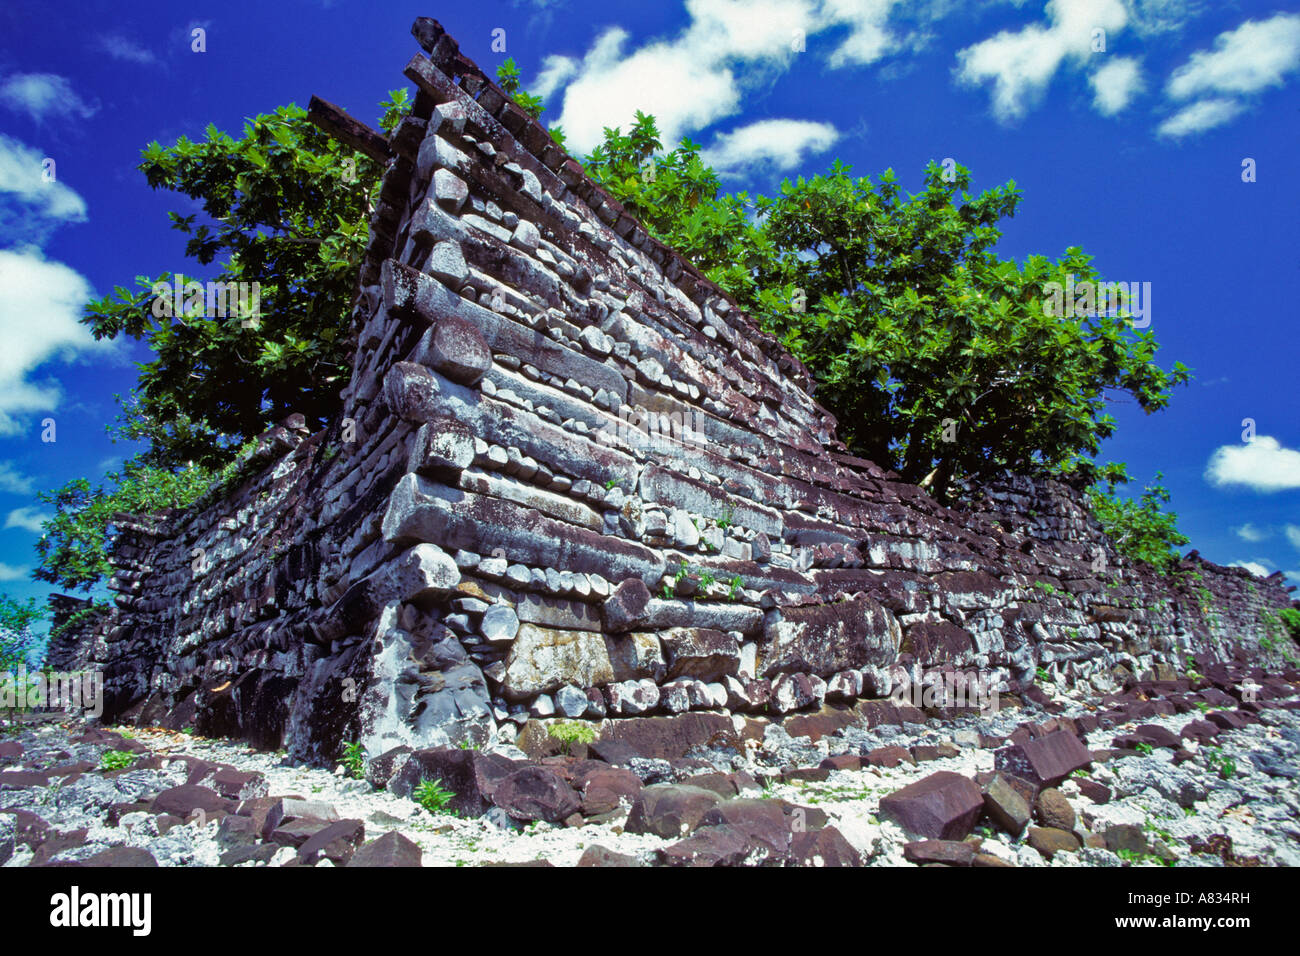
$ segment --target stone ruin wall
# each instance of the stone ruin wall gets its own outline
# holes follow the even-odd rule
[[[890,693],[901,673],[945,668],[994,674],[1004,693],[1029,693],[1038,670],[1108,690],[1132,676],[1165,676],[1188,657],[1262,659],[1263,611],[1292,606],[1282,582],[1188,558],[1202,581],[1179,584],[1127,563],[1101,535],[1074,488],[1012,477],[973,492],[957,511],[844,450],[831,416],[812,399],[810,375],[684,259],[648,234],[429,21],[412,30],[426,50],[405,68],[418,90],[413,112],[387,140],[314,101],[313,112],[339,136],[388,162],[354,307],[354,372],[339,420],[310,436],[297,416],[268,431],[233,489],[183,512],[120,519],[113,555],[116,610],[57,649],[106,669],[107,717],[242,738],[319,763],[337,758],[342,741],[360,739],[372,756],[392,747],[515,739],[528,717],[603,720],[698,710],[772,717]]]

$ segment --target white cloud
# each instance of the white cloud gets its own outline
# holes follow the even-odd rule
[[[1253,490],[1266,493],[1300,487],[1300,451],[1283,447],[1274,437],[1260,435],[1249,443],[1222,446],[1213,453],[1207,465],[1205,479],[1215,486],[1244,485]]]
[[[1300,549],[1300,526],[1289,524],[1284,526],[1284,532],[1288,540],[1295,548]]]
[[[1145,36],[1177,31],[1181,29],[1187,22],[1203,13],[1206,5],[1200,0],[1128,0],[1128,4],[1132,25],[1138,34]]]
[[[1255,543],[1267,539],[1271,533],[1268,529],[1262,529],[1255,526],[1251,523],[1247,523],[1237,528],[1233,529],[1240,538],[1248,542]]]
[[[1001,122],[1008,123],[1023,117],[1041,98],[1057,71],[1066,63],[1082,66],[1094,55],[1092,47],[1094,30],[1105,30],[1108,44],[1112,35],[1123,30],[1128,21],[1128,12],[1120,0],[1051,0],[1045,8],[1051,25],[1031,24],[1018,31],[1004,31],[958,52],[958,79],[968,85],[992,84],[992,107],[994,114]]]
[[[564,106],[559,122],[572,146],[585,153],[603,141],[602,130],[609,125],[626,128],[637,109],[655,116],[662,141],[671,148],[684,134],[704,127],[739,110],[740,93],[732,70],[719,67],[713,59],[703,60],[685,44],[656,43],[627,54],[625,48],[629,35],[619,27],[605,31],[585,58],[577,78],[565,89]]]
[[[42,73],[9,75],[0,85],[0,103],[17,112],[26,112],[38,123],[49,117],[88,118],[98,110],[98,104],[87,104],[73,90],[69,80],[56,74]]]
[[[1265,564],[1258,561],[1234,561],[1228,566],[1244,568],[1249,571],[1254,575],[1258,577],[1265,578],[1269,576],[1272,572]]]
[[[8,514],[4,528],[21,528],[40,535],[42,529],[42,523],[53,516],[47,513],[38,512],[36,508],[28,506],[15,509]]]
[[[1111,116],[1120,112],[1128,106],[1134,96],[1144,88],[1139,61],[1128,57],[1118,57],[1110,60],[1090,77],[1090,82],[1094,90],[1094,108],[1103,115]]]
[[[1300,69],[1300,15],[1279,14],[1265,21],[1247,21],[1234,30],[1225,32],[1216,37],[1213,52],[1203,50],[1193,53],[1188,62],[1174,71],[1167,86],[1170,98],[1184,100],[1203,94],[1252,94],[1271,86],[1282,86],[1285,73]]]
[[[10,463],[0,461],[0,490],[22,495],[29,494],[34,490],[34,484],[31,478],[18,472]]]
[[[809,0],[686,0],[686,8],[693,21],[685,37],[688,44],[702,53],[719,59],[734,58],[746,60],[771,58],[788,60],[795,54],[794,43],[797,30],[806,33],[817,26],[815,5]]]
[[[156,54],[130,39],[118,34],[110,34],[98,37],[97,47],[114,59],[121,61],[147,65],[157,62]]]
[[[796,56],[816,55],[817,48],[808,38],[825,31],[846,27],[848,31],[827,56],[832,66],[870,63],[901,43],[885,33],[884,23],[899,0],[685,0],[690,23],[674,37],[653,40],[632,49],[629,33],[617,26],[604,30],[581,60],[554,56],[546,60],[534,91],[544,96],[563,90],[563,108],[558,121],[573,149],[585,153],[603,141],[604,127],[627,128],[637,108],[656,117],[664,146],[671,147],[680,140],[742,110],[742,92],[788,69]]]
[[[543,62],[541,71],[535,81],[527,88],[528,92],[545,100],[572,78],[578,71],[579,63],[575,58],[558,55],[548,55]]]
[[[47,234],[60,223],[85,221],[87,206],[81,196],[57,179],[57,159],[53,168],[55,177],[53,182],[44,181],[44,157],[42,153],[0,133],[0,239],[16,242],[42,244]]]
[[[766,165],[779,172],[798,166],[806,154],[823,152],[834,144],[839,135],[833,124],[787,119],[773,119],[759,121],[721,135],[702,154],[702,160],[721,172],[737,172],[753,166]]]
[[[28,577],[30,570],[28,567],[23,567],[15,566],[0,562],[0,581],[13,581],[22,580]]]
[[[28,377],[51,359],[71,360],[88,353],[111,352],[113,347],[108,341],[96,343],[87,328],[78,322],[84,305],[91,296],[91,286],[83,276],[62,263],[45,260],[38,250],[0,250],[0,338],[5,347],[0,352],[0,435],[21,433],[25,424],[19,419],[31,413],[53,411],[61,397],[61,388],[52,380],[37,381]]]
[[[850,65],[863,65],[873,63],[896,48],[900,42],[887,26],[890,16],[899,0],[825,0],[821,12],[821,21],[829,26],[847,25],[849,29],[848,35],[830,55],[829,63],[834,68]]]
[[[1157,129],[1157,134],[1161,136],[1177,138],[1202,132],[1224,124],[1232,120],[1243,111],[1244,106],[1236,100],[1222,98],[1214,98],[1200,101],[1189,105],[1162,122]]]

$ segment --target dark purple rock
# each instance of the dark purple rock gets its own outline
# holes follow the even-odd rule
[[[357,848],[346,865],[350,867],[422,867],[422,853],[418,845],[400,833],[391,831]]]
[[[353,819],[343,819],[332,823],[311,835],[299,848],[298,862],[309,865],[313,864],[320,858],[328,859],[337,866],[345,866],[364,840],[365,829],[362,821]]]
[[[971,845],[963,842],[947,840],[929,840],[906,843],[903,848],[905,859],[916,864],[941,864],[951,866],[971,866],[975,852]]]
[[[638,629],[646,623],[646,609],[651,597],[648,587],[642,579],[637,577],[631,577],[622,581],[606,599],[602,607],[602,613],[606,631],[610,633],[621,633]]]
[[[593,845],[585,849],[577,864],[580,868],[595,867],[634,867],[642,865],[636,857],[619,853],[599,845]]]
[[[789,858],[795,866],[823,867],[855,867],[863,865],[860,854],[844,837],[838,829],[829,826],[812,831],[794,831]]]
[[[880,802],[879,815],[896,823],[907,832],[932,839],[959,840],[969,834],[985,804],[979,788],[973,781],[959,774],[945,771],[932,774],[884,797]]]
[[[153,855],[146,849],[140,847],[119,846],[106,849],[78,861],[75,865],[82,867],[143,868],[157,867],[158,863]]]
[[[169,813],[188,821],[197,810],[208,816],[221,813],[233,813],[237,806],[237,802],[223,797],[213,790],[206,787],[187,784],[162,791],[155,798],[151,806],[151,813]]]
[[[678,838],[694,830],[706,813],[720,802],[719,796],[710,790],[679,784],[664,784],[643,788],[635,800],[624,828],[629,833],[651,833],[664,838]]]
[[[1076,770],[1087,767],[1091,762],[1091,754],[1075,735],[1063,730],[1003,748],[995,752],[995,768],[1022,777],[1040,788],[1057,785]]]
[[[728,826],[714,826],[697,829],[690,837],[657,852],[661,862],[668,866],[736,866],[753,865],[766,859],[765,851],[761,848],[753,847],[743,833]]]
[[[793,831],[779,801],[746,798],[726,801],[707,811],[700,820],[700,827],[726,825],[744,834],[750,843],[767,848],[773,858],[782,858],[788,855]]]
[[[493,803],[506,811],[512,818],[522,821],[542,820],[551,823],[558,823],[578,811],[582,804],[581,796],[558,774],[542,766],[525,766],[502,779],[496,786],[492,796]]]
[[[492,796],[498,784],[523,764],[498,754],[486,754],[478,751],[455,748],[436,748],[413,752],[406,763],[388,784],[389,791],[399,796],[407,797],[424,780],[438,780],[448,790],[456,794],[449,807],[464,816],[480,816],[492,806]]]

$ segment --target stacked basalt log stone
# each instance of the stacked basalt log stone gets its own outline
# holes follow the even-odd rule
[[[1014,693],[1044,669],[1065,682],[1093,681],[1099,689],[1176,668],[1187,651],[1257,655],[1268,612],[1291,604],[1278,579],[1250,583],[1245,573],[1196,561],[1200,583],[1176,585],[1122,559],[1088,519],[1077,490],[1016,479],[955,511],[870,462],[848,456],[806,370],[685,259],[650,234],[469,59],[434,21],[421,18],[413,31],[425,49],[404,70],[417,89],[413,110],[387,139],[316,99],[310,113],[324,128],[387,164],[353,310],[354,370],[339,420],[306,441],[298,420],[272,430],[261,445],[269,464],[216,501],[192,508],[118,545],[119,580],[127,587],[101,656],[116,690],[114,714],[246,737],[314,761],[334,759],[343,740],[360,739],[369,751],[514,739],[527,720],[599,720],[700,711],[784,714],[887,693],[935,668],[973,672]]]

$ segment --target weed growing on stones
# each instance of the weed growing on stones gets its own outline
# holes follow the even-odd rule
[[[447,813],[449,805],[455,798],[455,793],[447,789],[438,778],[422,780],[412,793],[415,802],[428,812],[436,814],[441,813]]]
[[[365,751],[361,744],[357,742],[345,744],[342,763],[348,776],[357,779],[363,779],[365,771]]]
[[[99,769],[103,771],[114,771],[127,769],[135,762],[137,755],[133,752],[112,750],[101,754]]]
[[[559,741],[565,754],[569,754],[574,743],[588,744],[594,741],[597,735],[594,728],[584,723],[576,721],[564,721],[551,725],[548,730],[549,736]]]

